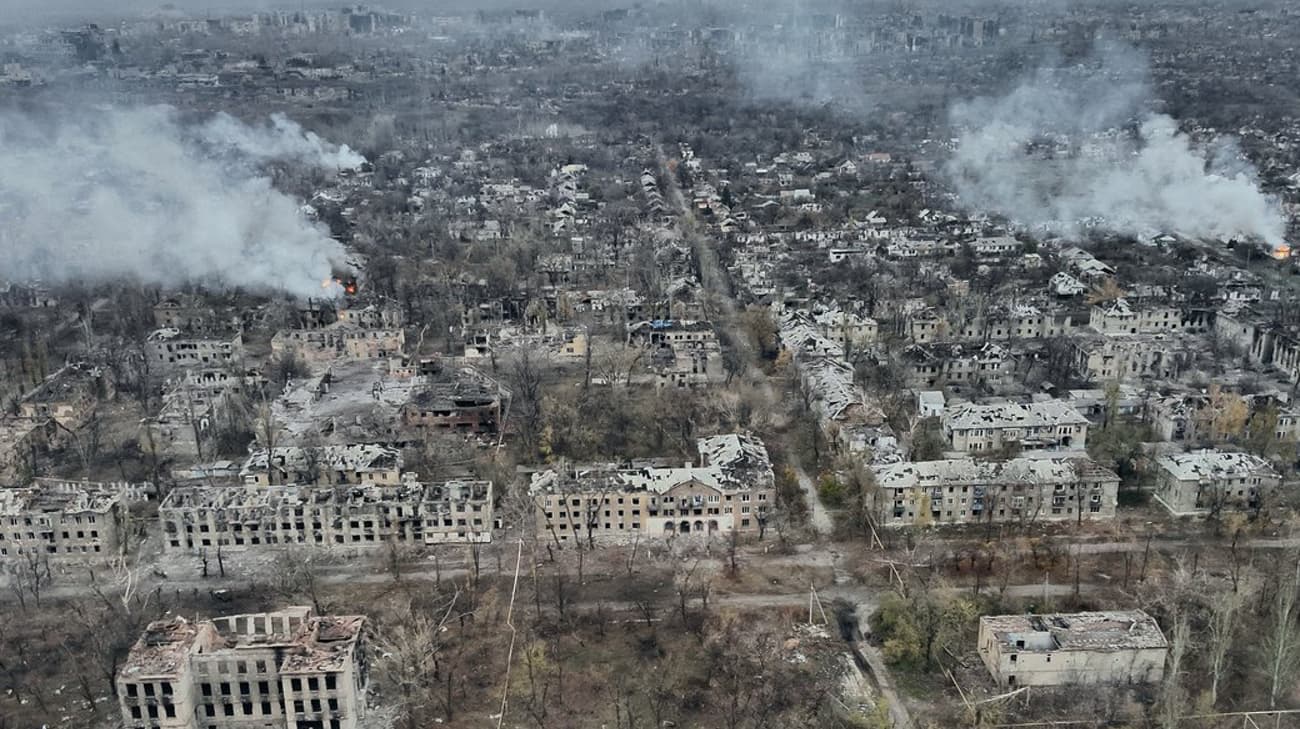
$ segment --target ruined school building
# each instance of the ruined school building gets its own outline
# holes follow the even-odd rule
[[[354,729],[365,715],[369,675],[363,616],[316,616],[309,607],[297,606],[274,612],[230,616],[195,622],[177,616],[151,623],[130,651],[116,677],[120,711],[125,729]]]
[[[700,533],[758,532],[764,528],[774,501],[774,476],[767,450],[761,441],[750,435],[730,434],[698,439],[699,465],[630,467],[613,464],[545,471],[534,475],[529,489],[535,503],[537,532],[561,541],[606,537],[632,538],[637,534],[653,537]]]

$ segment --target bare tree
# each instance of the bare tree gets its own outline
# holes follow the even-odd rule
[[[1229,653],[1235,642],[1240,627],[1243,610],[1253,591],[1253,586],[1246,584],[1244,589],[1225,589],[1209,594],[1206,600],[1208,611],[1207,625],[1206,658],[1210,675],[1209,704],[1211,708],[1217,704],[1219,688],[1229,669]]]
[[[1260,668],[1267,679],[1269,687],[1269,707],[1275,709],[1279,697],[1291,687],[1291,680],[1300,664],[1300,632],[1296,627],[1297,609],[1297,598],[1300,593],[1300,556],[1293,556],[1296,566],[1295,576],[1291,580],[1279,574],[1272,613],[1264,629],[1261,644],[1262,660]]]

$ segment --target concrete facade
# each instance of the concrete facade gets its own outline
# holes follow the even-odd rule
[[[1155,620],[1140,610],[1128,611],[1043,615],[984,616],[980,619],[978,649],[985,666],[1001,688],[1008,689],[1024,686],[1055,686],[1077,684],[1134,684],[1157,683],[1163,678],[1168,644]]]

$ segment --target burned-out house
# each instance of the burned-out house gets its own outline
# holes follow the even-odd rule
[[[115,677],[122,724],[127,729],[232,729],[254,727],[277,729],[356,729],[365,715],[369,676],[369,660],[362,616],[316,616],[310,607],[290,607],[278,611],[221,617],[192,623],[179,615],[150,623],[126,657]]]

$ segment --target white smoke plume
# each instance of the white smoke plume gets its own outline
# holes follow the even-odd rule
[[[257,160],[294,160],[327,169],[357,169],[366,162],[364,157],[345,145],[337,146],[327,142],[280,113],[272,114],[267,126],[250,126],[223,112],[218,114],[200,129],[200,135],[203,141],[215,148]]]
[[[227,117],[197,128],[182,124],[176,111],[166,106],[129,109],[81,108],[55,117],[0,113],[0,250],[6,278],[43,280],[52,283],[131,277],[146,283],[174,286],[190,283],[284,291],[297,296],[321,296],[321,282],[331,276],[331,260],[343,260],[344,250],[324,229],[303,218],[299,202],[273,188],[269,179],[256,171],[253,161],[286,157],[311,165],[333,167],[341,160],[352,162],[351,152],[332,148],[289,123],[275,122],[270,129],[248,128]],[[217,131],[226,132],[227,155],[213,154],[211,137]]]
[[[1088,226],[1142,237],[1169,231],[1193,237],[1219,239],[1252,235],[1274,246],[1282,244],[1286,224],[1277,202],[1259,191],[1255,170],[1240,154],[1233,139],[1219,139],[1202,148],[1180,130],[1175,119],[1147,107],[1153,97],[1144,59],[1130,48],[1107,48],[1082,65],[1041,69],[1004,96],[978,98],[954,105],[949,118],[958,135],[955,152],[944,168],[965,207],[1006,215],[1016,222],[1073,235]]]

